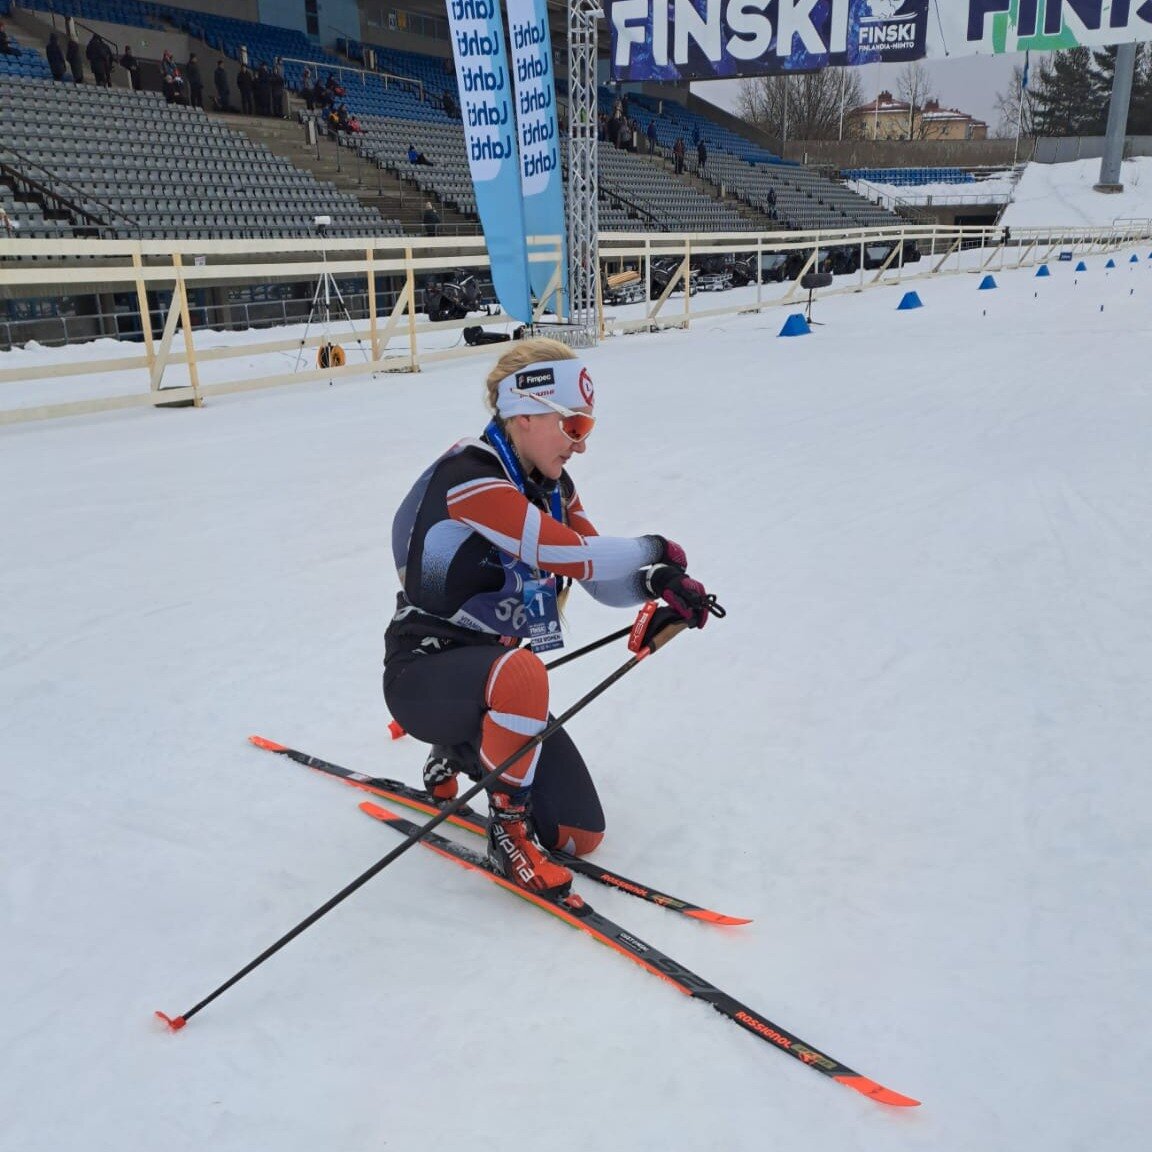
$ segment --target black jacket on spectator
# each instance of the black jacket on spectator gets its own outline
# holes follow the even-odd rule
[[[225,111],[230,110],[230,88],[228,76],[221,60],[214,71],[214,84],[217,100],[220,110]]]
[[[75,83],[84,83],[84,72],[83,57],[80,47],[79,42],[73,39],[69,39],[66,54],[67,61]]]
[[[59,43],[55,32],[50,35],[45,51],[46,57],[53,76],[54,80],[59,81],[63,80],[67,70],[64,54]]]
[[[199,64],[196,56],[193,52],[189,58],[184,70],[184,74],[188,87],[189,100],[192,107],[202,107],[203,80]]]
[[[134,91],[141,91],[140,62],[132,52],[130,46],[126,46],[125,50],[120,59],[119,63],[129,75],[131,86]]]

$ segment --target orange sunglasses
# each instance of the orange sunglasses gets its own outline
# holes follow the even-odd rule
[[[533,399],[560,415],[560,429],[572,443],[580,443],[587,439],[595,425],[595,416],[574,411],[544,397],[529,391],[512,388],[512,393],[518,396]]]

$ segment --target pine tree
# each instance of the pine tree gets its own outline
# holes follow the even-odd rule
[[[1043,136],[1099,135],[1104,131],[1107,114],[1107,99],[1101,100],[1091,50],[1084,46],[1056,52],[1043,62],[1038,72],[1033,93],[1035,134]]]

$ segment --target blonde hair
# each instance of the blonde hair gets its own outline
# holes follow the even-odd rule
[[[537,361],[577,359],[576,353],[566,344],[550,338],[533,338],[517,342],[503,354],[487,376],[485,401],[489,411],[498,417],[497,410],[498,386],[503,379]]]

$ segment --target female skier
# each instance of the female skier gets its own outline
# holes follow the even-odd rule
[[[549,715],[548,672],[537,653],[562,645],[559,611],[572,580],[604,604],[626,608],[658,596],[670,607],[653,616],[645,641],[674,619],[701,628],[709,616],[705,587],[687,575],[684,549],[661,536],[603,537],[591,525],[564,465],[585,451],[594,423],[592,378],[568,346],[550,339],[528,339],[506,351],[487,378],[487,404],[493,417],[480,438],[461,440],[427,468],[404,499],[394,519],[391,542],[402,589],[386,638],[384,694],[393,717],[414,737],[435,746],[424,768],[425,787],[442,803],[455,797],[459,770],[480,779],[546,727]],[[606,822],[587,766],[563,728],[511,764],[491,787],[488,860],[501,875],[524,889],[557,897],[569,891],[571,871],[549,857],[541,845],[584,856],[600,844]]]

